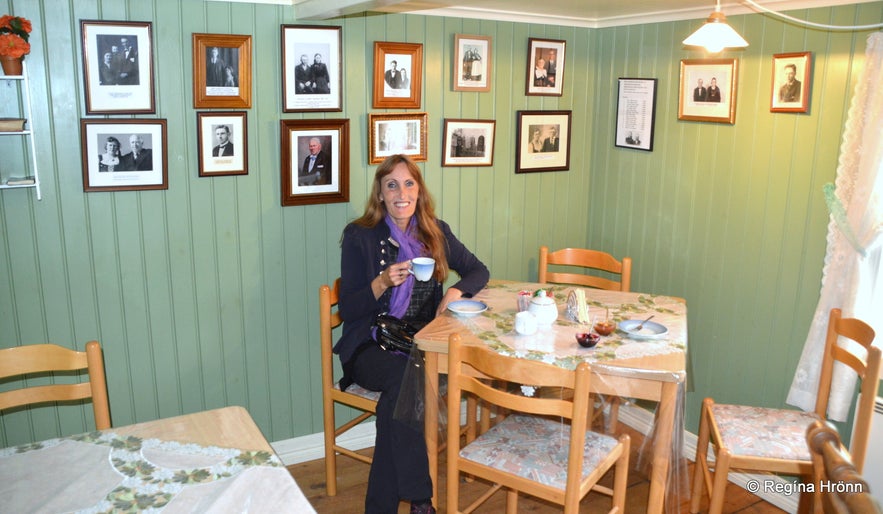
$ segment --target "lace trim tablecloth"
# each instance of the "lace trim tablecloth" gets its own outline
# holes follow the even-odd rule
[[[653,314],[653,320],[665,326],[668,331],[655,339],[635,339],[618,330],[609,336],[604,336],[595,348],[585,349],[578,346],[575,337],[578,332],[591,331],[591,327],[568,319],[565,313],[567,296],[574,287],[549,284],[542,286],[558,305],[559,317],[551,327],[542,327],[534,335],[518,335],[514,329],[514,320],[517,309],[518,291],[536,289],[540,285],[532,283],[493,282],[475,297],[486,303],[490,308],[479,316],[460,319],[461,323],[491,348],[502,354],[546,362],[573,370],[582,361],[599,362],[684,352],[687,346],[686,305],[682,300],[674,297],[635,293],[628,293],[584,288],[589,308],[589,317],[603,320],[609,314],[609,319],[617,323],[627,319],[643,319]]]
[[[266,451],[247,451],[117,435],[111,430],[55,439],[0,450],[0,512],[66,512],[89,513],[120,512],[291,512],[306,513],[315,512],[277,456]]]

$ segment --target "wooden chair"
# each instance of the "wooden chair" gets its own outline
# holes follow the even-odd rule
[[[337,492],[336,472],[337,454],[344,455],[368,464],[372,463],[372,458],[357,453],[338,444],[337,438],[376,413],[376,406],[380,393],[367,390],[355,384],[350,385],[346,391],[341,391],[338,382],[334,375],[334,359],[332,330],[343,322],[340,315],[334,308],[338,304],[340,279],[336,279],[333,288],[323,284],[319,289],[321,355],[322,365],[323,417],[325,453],[326,489],[328,496],[335,496]],[[335,403],[349,406],[362,411],[357,417],[338,426],[335,419]]]
[[[805,438],[806,430],[815,420],[825,420],[835,362],[841,362],[856,372],[862,383],[851,446],[851,451],[856,469],[861,472],[867,449],[875,399],[877,394],[881,361],[881,349],[871,346],[875,335],[873,329],[858,319],[842,318],[840,309],[831,309],[816,404],[813,412],[717,404],[710,398],[704,399],[700,420],[690,513],[698,513],[702,494],[706,489],[709,494],[709,514],[721,513],[730,469],[749,470],[798,475],[807,480],[811,478],[812,464]],[[706,459],[710,442],[715,453],[715,462],[711,463]],[[854,342],[847,347],[837,344],[840,336]],[[806,512],[808,498],[802,495],[800,510]],[[856,352],[857,347],[862,348],[863,356]],[[765,430],[758,430],[758,426],[765,426]]]
[[[851,461],[852,457],[843,446],[838,433],[832,426],[817,420],[811,424],[806,434],[806,441],[811,454],[814,490],[812,494],[813,500],[813,512],[820,514],[883,514],[879,505],[871,496],[868,485]]]
[[[630,288],[632,261],[630,257],[625,257],[620,261],[608,253],[601,251],[588,249],[566,248],[551,252],[547,246],[541,246],[539,260],[539,282],[579,285],[599,289],[628,292]],[[549,265],[559,265],[580,268],[584,270],[597,270],[620,275],[620,281],[593,275],[571,272],[548,272]],[[608,431],[616,432],[618,419],[618,411],[622,400],[618,397],[612,396],[606,399],[609,404],[609,416]],[[603,408],[595,410],[595,418],[603,416]],[[595,403],[602,407],[605,401],[597,397]]]
[[[625,256],[620,262],[608,253],[596,250],[571,248],[566,248],[550,252],[547,246],[542,246],[540,250],[539,265],[539,283],[553,283],[572,284],[601,289],[626,292],[630,291],[631,270],[632,262],[631,258]],[[570,272],[548,272],[549,265],[559,265],[577,267],[586,270],[597,270],[620,275],[619,281],[599,276]]]
[[[448,368],[447,485],[447,507],[449,512],[471,512],[501,488],[507,488],[507,512],[516,513],[519,491],[562,505],[566,514],[579,513],[579,501],[593,489],[613,497],[611,512],[624,512],[630,440],[626,434],[618,439],[588,431],[590,371],[588,363],[582,363],[573,371],[539,362],[503,356],[483,347],[462,345],[458,333],[450,337]],[[459,428],[461,395],[466,392],[476,395],[480,400],[512,412],[508,416],[457,452],[461,432]],[[572,399],[529,397],[511,393],[488,384],[481,378],[510,383],[572,389]],[[465,509],[459,510],[459,473],[464,473],[491,481],[495,485]],[[613,489],[599,486],[597,481],[615,466]]]
[[[19,376],[22,381],[38,376],[59,376],[87,370],[88,382],[58,383],[28,386],[0,392],[0,410],[29,405],[87,400],[92,400],[96,429],[103,430],[111,427],[111,421],[103,358],[100,344],[96,341],[91,341],[86,344],[85,351],[78,351],[52,344],[27,345],[0,350],[0,381]]]

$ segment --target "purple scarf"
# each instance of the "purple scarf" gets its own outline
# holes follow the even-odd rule
[[[384,220],[391,230],[391,238],[399,244],[399,249],[397,258],[398,262],[408,261],[423,254],[423,245],[414,236],[416,229],[416,219],[412,216],[405,233],[399,228],[388,214]],[[389,314],[401,318],[406,312],[410,302],[415,279],[413,275],[409,275],[403,284],[393,288],[390,303]]]

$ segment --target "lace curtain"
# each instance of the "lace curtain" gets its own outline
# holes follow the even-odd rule
[[[786,403],[808,411],[814,409],[827,327],[828,315],[831,308],[840,307],[845,317],[856,317],[876,326],[878,347],[883,336],[879,310],[883,299],[881,264],[883,221],[883,172],[883,48],[883,32],[875,32],[868,37],[864,68],[855,89],[844,132],[835,184],[826,186],[825,193],[830,215],[820,297]],[[856,376],[849,369],[838,365],[834,373],[828,418],[845,422],[855,390]]]

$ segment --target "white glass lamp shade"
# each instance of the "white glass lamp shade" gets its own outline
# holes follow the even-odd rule
[[[717,53],[726,48],[743,48],[749,46],[748,42],[743,38],[731,27],[726,22],[726,16],[718,10],[711,13],[705,24],[683,41],[684,45],[705,47],[709,53]]]

